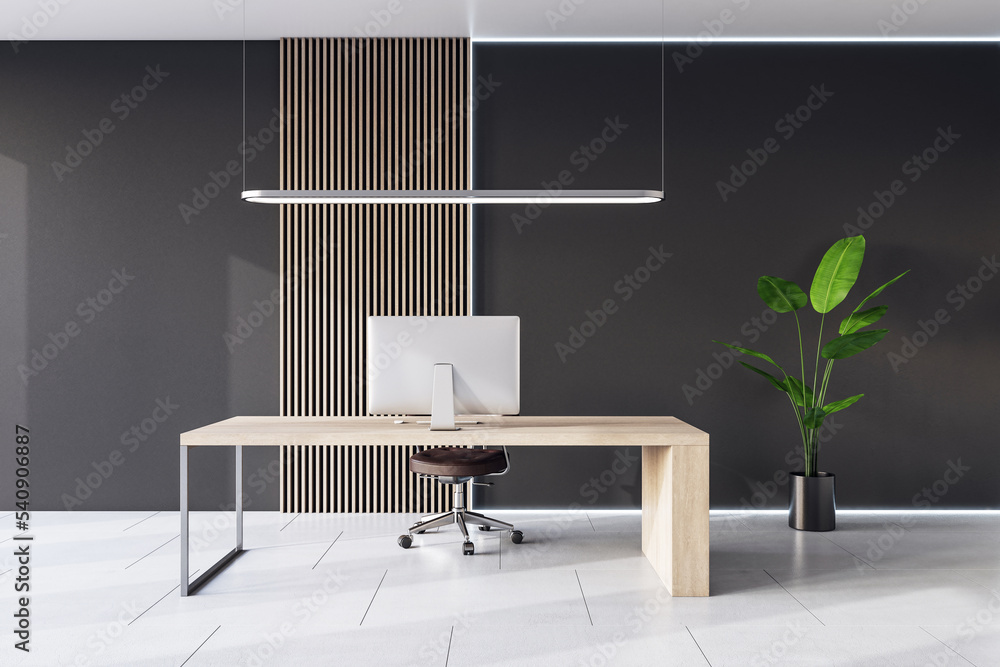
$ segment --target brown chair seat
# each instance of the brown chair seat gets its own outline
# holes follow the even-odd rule
[[[473,449],[461,447],[439,447],[424,450],[411,455],[409,462],[409,470],[414,473],[448,477],[474,477],[503,471],[508,466],[503,450],[485,449]]]

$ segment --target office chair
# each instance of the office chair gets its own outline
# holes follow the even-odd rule
[[[511,531],[510,538],[513,543],[520,544],[524,535],[510,524],[465,509],[464,484],[469,481],[476,485],[491,486],[493,482],[475,482],[475,478],[502,475],[509,471],[509,462],[505,446],[503,450],[491,449],[474,449],[462,447],[438,447],[415,452],[409,459],[409,470],[423,478],[435,479],[438,483],[454,485],[454,499],[452,511],[426,516],[412,525],[406,534],[399,536],[397,542],[404,549],[411,547],[413,534],[420,534],[429,529],[457,523],[464,537],[463,555],[474,555],[474,545],[469,536],[466,523],[477,524],[480,530],[488,531],[494,528]]]

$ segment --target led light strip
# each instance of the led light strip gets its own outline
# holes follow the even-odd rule
[[[924,36],[902,37],[860,36],[828,36],[806,37],[772,36],[753,36],[733,37],[702,35],[694,35],[686,37],[677,36],[661,37],[474,37],[470,39],[475,43],[667,43],[688,44],[694,42],[704,45],[711,43],[878,43],[883,44],[906,43],[995,43],[1000,42],[1000,36]]]

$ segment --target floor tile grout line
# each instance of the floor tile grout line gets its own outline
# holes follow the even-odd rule
[[[898,522],[896,521],[890,521],[887,523],[891,523],[899,527],[907,534],[912,534],[912,533],[909,529]]]
[[[707,664],[711,667],[711,663],[705,654],[703,650],[697,640],[694,636],[690,629],[690,627],[685,625],[685,628],[692,639],[696,645]]]
[[[590,613],[589,608],[579,575],[579,571],[574,568],[574,571],[585,607],[588,615],[588,620],[590,621],[590,625],[593,626],[594,624],[592,617]]]
[[[750,525],[742,520],[736,513],[731,513],[730,516],[735,519],[738,523],[751,532],[760,532],[758,531],[754,531]]]
[[[453,639],[454,633],[454,624],[451,627],[451,632],[449,638],[448,648],[447,649],[445,663],[444,667],[448,667],[448,665],[450,658],[450,651]]]
[[[281,532],[301,515],[301,513],[298,513],[290,520],[280,529],[279,528],[279,532]]]
[[[876,571],[879,569],[864,559],[860,557],[841,545],[826,536],[821,534],[820,537],[821,537],[842,550],[846,553],[851,556],[858,561],[864,564],[872,570]]]
[[[972,579],[964,574],[964,570],[951,569],[953,570],[936,570],[934,571],[947,572],[952,572],[969,582],[979,586],[995,597],[1000,598],[1000,590],[995,590],[987,585]]]
[[[368,614],[373,603],[388,572],[387,568],[384,573],[368,606],[359,624],[361,626]]]
[[[14,514],[12,511],[11,513],[0,516],[0,519],[4,519],[14,515]]]
[[[138,615],[126,625],[129,626],[136,621],[160,602],[180,587],[180,583],[159,599]],[[190,577],[196,575],[200,568],[196,570],[188,576]]]
[[[124,531],[121,532],[124,532],[159,514],[161,513],[161,511],[157,511],[151,515],[128,527],[122,530]]]
[[[132,563],[124,568],[126,570],[133,566],[153,553],[154,553],[174,540],[179,538],[180,534],[176,535],[166,542],[162,544],[136,561]]]
[[[2,576],[12,571],[12,568],[6,571],[2,572],[0,572],[0,576]]]
[[[772,575],[766,569],[762,570],[778,585],[804,609],[818,621],[822,626],[826,627],[826,624],[798,599],[792,594]]]
[[[977,665],[963,655],[958,651],[950,646],[948,644],[931,633],[923,626],[919,625],[918,627],[933,639],[962,659],[967,663],[973,667],[977,667]]]
[[[589,513],[586,513],[586,515],[593,531],[597,533],[596,528],[593,523]]]
[[[344,531],[341,531],[335,539],[331,543],[317,561],[312,567],[311,569],[315,569],[322,560],[327,554],[335,543],[339,540],[339,538],[343,535]]]
[[[181,663],[180,667],[184,667],[184,666],[207,642],[221,627],[220,624],[195,650],[183,663]]]

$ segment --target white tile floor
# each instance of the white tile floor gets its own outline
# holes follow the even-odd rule
[[[32,652],[15,651],[10,628],[0,649],[0,665],[352,665],[508,666],[699,665],[1000,665],[1000,513],[841,513],[837,532],[801,533],[790,530],[782,513],[712,512],[711,598],[671,598],[641,553],[639,513],[525,513],[492,511],[525,531],[525,542],[514,546],[504,534],[475,532],[476,555],[463,558],[454,527],[419,536],[409,551],[398,548],[395,538],[414,516],[246,514],[245,543],[249,550],[194,597],[178,597],[179,544],[177,512],[33,513],[31,573]],[[193,569],[204,568],[229,549],[233,526],[226,514],[198,513],[192,515]],[[0,535],[0,585],[7,614],[13,606],[15,565],[10,531]]]

